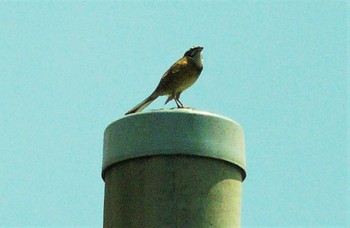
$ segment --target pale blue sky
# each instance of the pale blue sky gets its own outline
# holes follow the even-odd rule
[[[296,227],[344,227],[350,224],[349,196],[350,192],[349,152],[347,147],[349,120],[348,113],[349,45],[349,3],[342,1],[153,1],[146,2],[80,1],[1,1],[0,6],[0,184],[0,226],[50,226],[54,227],[71,226],[102,227],[104,184],[101,177],[103,131],[106,127],[151,93],[166,69],[190,47],[198,44],[204,46],[204,69],[198,82],[181,96],[185,105],[227,116],[240,123],[245,131],[248,175],[243,187],[242,227]],[[166,98],[162,96],[147,109],[175,107],[173,102],[163,105]]]

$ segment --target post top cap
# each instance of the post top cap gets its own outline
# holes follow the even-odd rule
[[[246,168],[243,130],[238,123],[226,117],[213,113],[185,108],[177,109],[161,109],[127,115],[120,119],[110,124],[106,129],[104,135],[103,161],[102,170],[102,178],[107,168],[116,163],[135,158],[147,156],[168,155],[186,155],[207,157],[226,161],[240,167],[243,181],[246,175],[245,170]]]

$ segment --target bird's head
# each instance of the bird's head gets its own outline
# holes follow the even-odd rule
[[[189,58],[193,58],[197,55],[200,54],[203,49],[203,47],[199,46],[193,46],[195,47],[191,47],[188,51],[185,52],[184,56],[191,57]]]
[[[191,48],[184,54],[184,57],[187,57],[193,60],[199,67],[203,67],[202,54],[203,47],[199,46],[195,46]]]

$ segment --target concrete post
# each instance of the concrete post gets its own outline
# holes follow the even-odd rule
[[[243,130],[238,124],[225,117],[206,112],[183,109],[175,109],[140,113],[127,116],[109,125],[105,131],[104,138],[103,164],[102,177],[105,182],[104,221],[104,227],[201,227],[240,227],[240,219],[242,182],[245,178],[245,159]]]

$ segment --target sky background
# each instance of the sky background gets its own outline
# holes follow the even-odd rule
[[[0,226],[102,227],[104,184],[101,178],[103,132],[105,128],[146,97],[153,91],[163,73],[193,45],[204,45],[204,70],[195,85],[182,94],[182,102],[187,106],[223,115],[237,121],[244,128],[246,141],[247,177],[243,184],[242,227],[249,227],[344,227],[350,225],[350,174],[348,141],[349,115],[349,3],[345,1],[154,1],[144,2],[94,1],[0,1]],[[161,97],[145,110],[176,107],[174,101],[164,106],[166,98]]]

